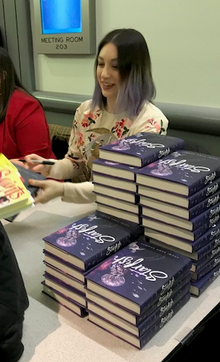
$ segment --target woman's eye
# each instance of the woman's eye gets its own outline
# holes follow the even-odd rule
[[[100,67],[103,67],[104,65],[104,63],[98,63],[99,68]]]

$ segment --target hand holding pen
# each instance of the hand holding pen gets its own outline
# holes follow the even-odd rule
[[[23,160],[22,161],[25,165],[25,167],[31,169],[36,172],[40,173],[45,177],[49,176],[50,170],[55,161],[51,160],[44,159],[44,158],[38,155],[34,154],[30,154],[30,155],[25,156]]]

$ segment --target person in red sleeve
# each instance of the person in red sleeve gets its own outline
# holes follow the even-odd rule
[[[4,154],[10,161],[15,161],[31,153],[36,153],[46,158],[56,158],[52,150],[52,145],[49,134],[49,129],[43,108],[40,102],[25,89],[21,83],[16,72],[11,58],[6,50],[2,47],[0,47],[0,152]]]

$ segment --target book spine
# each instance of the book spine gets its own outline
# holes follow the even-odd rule
[[[217,193],[220,189],[220,178],[211,184],[206,185],[206,186],[197,192],[192,195],[188,198],[189,203],[188,208],[189,206],[189,209],[201,202],[203,200],[212,196],[213,194]]]
[[[220,199],[220,192],[219,192],[211,197],[207,198],[193,207],[189,209],[189,218],[190,220],[204,212],[208,209],[212,207],[218,203],[219,203]]]
[[[218,247],[214,248],[206,254],[200,259],[198,259],[195,263],[194,261],[192,266],[194,270],[191,271],[198,272],[202,269],[204,265],[217,255],[219,252],[220,254],[220,246],[216,246]]]
[[[208,224],[214,225],[219,220],[220,216],[220,203],[218,203],[218,204],[211,208],[203,212],[193,219],[191,221],[193,230],[195,230],[201,226],[205,223],[210,223]]]
[[[218,265],[209,272],[203,276],[203,277],[198,280],[194,282],[192,280],[190,288],[190,293],[196,296],[200,296],[208,287],[220,274],[220,269],[219,265]]]
[[[168,323],[178,311],[189,301],[190,297],[190,293],[187,293],[180,301],[176,303],[176,304],[167,314],[162,317],[156,322],[155,322],[151,328],[149,328],[141,338],[140,341],[140,348],[142,349],[146,344],[163,326]]]
[[[217,248],[219,247],[220,249],[220,238],[217,238],[206,244],[197,251],[197,259],[198,261],[204,258],[205,256],[213,254],[213,251]]]
[[[193,233],[194,241],[198,239],[207,231],[212,227],[218,222],[219,222],[220,218],[220,214],[218,214],[211,218],[207,221],[201,226],[194,230],[193,229]]]
[[[213,241],[215,245],[218,245],[220,240],[219,235],[220,237],[220,224],[217,224],[209,229],[207,232],[195,241],[192,244],[192,252],[196,252],[202,247],[212,241]]]
[[[197,280],[201,278],[205,275],[212,269],[219,265],[220,263],[220,253],[215,256],[215,257],[210,259],[199,271],[193,272],[191,274],[191,279],[193,280]]]
[[[196,182],[193,186],[189,188],[189,196],[190,196],[209,184],[209,185],[216,181],[220,176],[220,168],[215,171],[210,173],[210,174],[205,176],[201,179]]]
[[[191,260],[189,258],[189,263],[179,270],[175,277],[173,277],[158,290],[158,292],[151,296],[153,297],[147,299],[149,300],[144,304],[141,306],[140,311],[140,315],[142,314],[160,298],[162,298],[165,294],[171,290],[175,284],[176,283],[188,272],[192,264]]]
[[[181,288],[179,292],[175,294],[172,298],[168,299],[164,305],[158,308],[147,317],[146,317],[140,325],[138,325],[139,333],[139,337],[140,337],[160,318],[161,318],[172,309],[175,308],[176,304],[180,301],[179,300],[185,296],[185,294],[189,294],[189,292],[190,282],[186,282],[188,283],[182,288]]]

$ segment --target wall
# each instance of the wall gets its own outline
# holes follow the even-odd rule
[[[157,89],[156,101],[159,102],[220,108],[219,86],[220,82],[220,49],[219,44],[220,24],[219,20],[220,8],[219,0],[131,0],[96,0],[97,43],[108,31],[118,27],[133,27],[142,32],[148,42],[153,64],[153,73]],[[36,89],[42,91],[51,91],[86,95],[90,95],[93,90],[93,68],[94,56],[53,56],[39,55],[35,57],[36,77]]]

